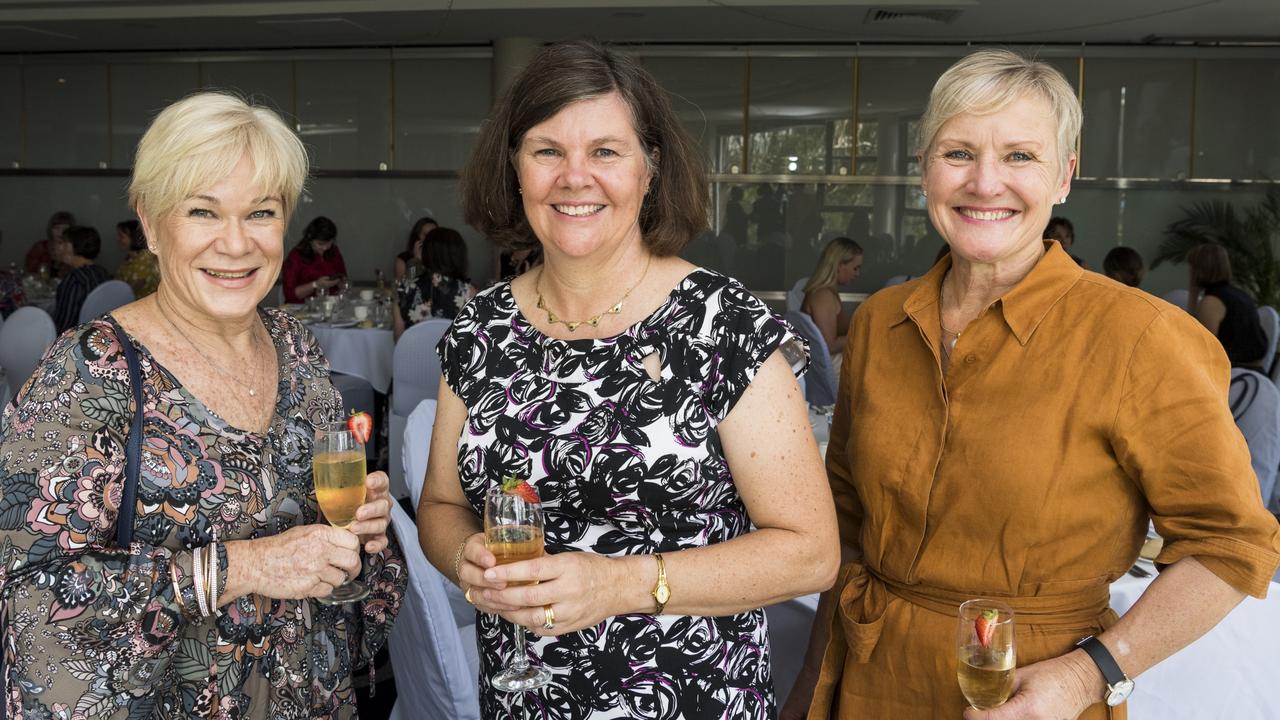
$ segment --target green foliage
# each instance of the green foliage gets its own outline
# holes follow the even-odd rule
[[[1260,305],[1280,306],[1280,188],[1273,185],[1259,204],[1244,211],[1243,218],[1229,201],[1219,200],[1198,203],[1184,211],[1184,217],[1170,224],[1165,231],[1165,236],[1152,263],[1153,268],[1166,261],[1184,263],[1189,250],[1201,244],[1210,243],[1224,247],[1229,255],[1236,284],[1248,291]]]

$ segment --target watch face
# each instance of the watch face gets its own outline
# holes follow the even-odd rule
[[[655,590],[654,595],[656,600],[661,604],[665,604],[669,601],[670,593],[668,586],[662,585]]]
[[[1135,686],[1134,681],[1126,679],[1108,687],[1108,692],[1106,698],[1107,705],[1112,706],[1117,706],[1126,701],[1132,692]]]

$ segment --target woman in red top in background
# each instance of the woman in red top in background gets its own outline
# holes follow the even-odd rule
[[[347,275],[344,260],[336,245],[337,227],[328,217],[320,216],[310,222],[304,230],[302,238],[284,261],[282,276],[285,303],[299,303],[321,291],[326,292],[340,283]]]

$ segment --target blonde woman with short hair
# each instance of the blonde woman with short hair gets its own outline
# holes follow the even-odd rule
[[[311,475],[315,427],[342,418],[342,407],[315,339],[298,321],[277,310],[257,310],[280,272],[284,234],[307,174],[306,150],[275,113],[223,93],[199,93],[159,113],[138,146],[129,198],[161,270],[157,292],[62,334],[8,409],[0,442],[0,483],[7,509],[0,520],[4,641],[20,652],[6,655],[3,680],[8,717],[128,717],[350,718],[356,715],[352,678],[385,642],[405,588],[405,564],[386,533],[391,501],[384,472],[367,476],[365,501],[346,530],[322,522]],[[338,586],[359,575],[369,598],[344,607],[319,604]],[[140,443],[140,463],[126,462],[130,437]],[[136,487],[136,505],[129,501],[126,485]]]
[[[957,62],[937,80],[924,116],[918,145],[928,214],[951,251],[924,276],[873,294],[854,314],[826,459],[839,517],[843,564],[839,578],[821,602],[805,668],[781,717],[1004,720],[1125,718],[1124,700],[1144,671],[1201,636],[1247,595],[1263,596],[1280,559],[1280,528],[1260,502],[1248,452],[1226,402],[1231,367],[1219,344],[1186,313],[1142,292],[1081,269],[1057,243],[1040,237],[1050,214],[1070,191],[1081,112],[1074,90],[1055,69],[1004,50],[982,50]],[[959,604],[974,598],[997,599],[1013,609],[1017,625],[1016,667],[1008,701],[989,711],[969,707],[958,683],[957,621]],[[1136,561],[1150,519],[1164,539],[1159,576],[1120,620],[1109,608],[1109,586]]]

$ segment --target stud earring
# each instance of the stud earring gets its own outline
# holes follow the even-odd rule
[[[1058,202],[1058,204],[1065,204],[1066,200],[1067,200],[1067,196],[1063,195]]]
[[[927,190],[923,188],[921,188],[921,194],[923,197],[927,197]]]

